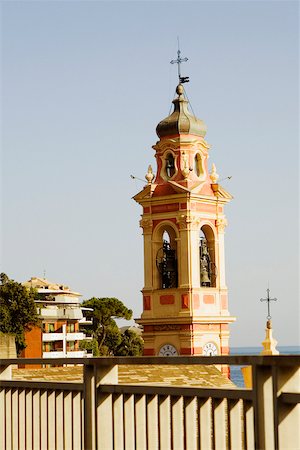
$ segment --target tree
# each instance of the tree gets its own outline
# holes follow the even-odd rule
[[[115,298],[96,298],[94,297],[89,300],[84,301],[82,305],[84,307],[92,309],[92,311],[86,311],[86,317],[92,320],[92,337],[97,343],[99,355],[108,355],[113,356],[124,355],[125,349],[124,336],[120,331],[116,323],[115,319],[120,318],[128,320],[132,319],[132,310],[128,309],[121,301]],[[135,344],[134,352],[137,352],[138,346]],[[93,350],[94,357],[96,355],[95,348]],[[125,337],[128,341],[128,336]],[[81,344],[84,345],[90,345],[88,344]]]
[[[122,340],[116,350],[116,355],[119,356],[140,356],[143,352],[143,350],[144,344],[142,339],[135,331],[128,329],[122,334]]]
[[[11,279],[5,274],[1,272],[0,279],[0,331],[3,333],[13,334],[15,336],[17,355],[26,347],[25,338],[25,331],[30,331],[33,326],[39,324],[39,318],[37,312],[35,301],[37,294],[36,290],[32,289],[28,289],[21,284]]]

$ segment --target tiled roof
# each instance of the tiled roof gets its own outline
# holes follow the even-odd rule
[[[234,384],[214,366],[191,365],[119,365],[119,384],[157,385],[163,385],[216,388],[235,388]],[[18,380],[47,381],[81,382],[83,378],[83,370],[81,366],[74,366],[72,367],[59,367],[35,369],[13,369],[13,379]]]

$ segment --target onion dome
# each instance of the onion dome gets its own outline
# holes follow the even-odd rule
[[[201,120],[192,115],[188,109],[188,102],[184,96],[184,90],[182,84],[179,84],[176,89],[176,92],[179,96],[173,100],[174,110],[171,115],[164,119],[157,125],[156,132],[159,138],[172,135],[185,134],[190,134],[199,136],[204,137],[206,133],[207,129],[206,124]]]

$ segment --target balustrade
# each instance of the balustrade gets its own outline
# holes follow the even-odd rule
[[[7,450],[44,450],[48,449],[85,450],[133,449],[194,450],[230,449],[235,450],[258,449],[300,450],[300,356],[279,356],[182,357],[127,357],[67,359],[3,359],[0,364],[0,448]],[[209,364],[252,365],[252,389],[217,389],[177,386],[118,384],[118,367],[122,364],[189,364]],[[83,364],[83,383],[67,382],[17,381],[12,379],[11,366],[18,364],[47,364],[52,365]]]

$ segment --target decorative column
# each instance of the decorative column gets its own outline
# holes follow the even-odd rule
[[[224,217],[216,220],[216,224],[218,232],[218,236],[219,258],[219,285],[220,289],[224,289],[226,288],[225,267],[225,247],[224,238],[225,228],[227,225],[227,219]]]
[[[153,224],[152,220],[147,218],[143,218],[140,222],[140,227],[143,228],[144,244],[144,281],[145,285],[144,288],[145,290],[153,288],[152,261],[152,232]]]

